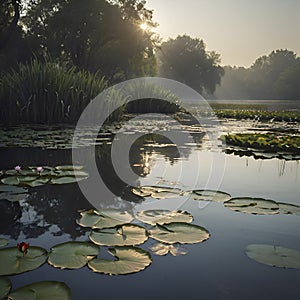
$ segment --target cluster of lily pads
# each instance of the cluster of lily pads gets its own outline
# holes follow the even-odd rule
[[[241,150],[251,150],[255,149],[262,150],[262,152],[257,154],[265,157],[264,152],[268,154],[284,155],[287,154],[298,155],[299,157],[300,151],[300,136],[298,135],[285,134],[263,133],[254,133],[256,134],[248,133],[239,133],[235,134],[228,134],[221,137],[226,143],[226,144],[234,146],[241,147]],[[269,157],[274,157],[274,155],[269,155]]]
[[[300,215],[300,206],[292,204],[279,202],[272,200],[261,198],[241,197],[237,197],[233,198],[230,194],[222,191],[210,190],[198,190],[184,191],[177,188],[153,186],[140,186],[132,189],[132,193],[136,195],[144,198],[148,197],[158,199],[163,199],[184,196],[190,196],[192,199],[200,201],[210,201],[223,203],[225,207],[229,209],[237,212],[241,212],[251,214],[258,214],[262,215],[273,214],[289,214]]]
[[[80,226],[87,227],[92,229],[89,236],[91,242],[70,241],[52,247],[50,253],[45,249],[22,242],[15,247],[8,247],[0,250],[0,276],[15,275],[36,269],[47,262],[51,266],[62,269],[78,269],[87,265],[94,272],[112,275],[130,274],[142,271],[153,262],[149,252],[137,246],[142,244],[151,238],[160,242],[151,246],[150,250],[159,255],[165,255],[170,252],[174,256],[187,253],[179,249],[181,244],[191,244],[203,242],[211,236],[205,228],[191,223],[194,219],[190,213],[183,211],[171,211],[161,210],[141,211],[135,216],[138,222],[143,222],[144,226],[131,223],[134,219],[133,215],[125,211],[109,210],[102,211],[94,210],[80,211],[80,216],[77,222]],[[70,290],[64,283],[47,281],[39,282],[20,288],[9,294],[11,287],[11,281],[5,277],[0,277],[0,300],[8,294],[8,299],[34,299],[29,296],[35,294],[36,299],[70,299]],[[117,259],[111,260],[99,258],[100,247],[108,247],[107,252]],[[0,247],[6,246],[8,242],[6,239],[0,238]]]
[[[72,183],[88,178],[89,174],[83,171],[83,166],[66,165],[62,166],[51,167],[47,166],[29,167],[26,169],[21,168],[21,166],[17,166],[13,169],[0,172],[1,183],[5,185],[16,186],[34,187],[41,186],[47,184],[63,184]],[[0,192],[4,189],[0,186]]]

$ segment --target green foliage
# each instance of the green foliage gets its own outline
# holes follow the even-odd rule
[[[106,87],[106,80],[90,73],[82,71],[77,71],[75,67],[70,67],[52,62],[50,59],[40,63],[37,59],[33,59],[30,63],[20,64],[17,70],[12,70],[0,77],[0,103],[1,107],[0,116],[1,123],[15,123],[19,122],[32,123],[76,123],[82,112],[89,102]]]
[[[284,152],[296,154],[300,154],[300,136],[292,135],[282,135],[270,133],[266,133],[252,134],[228,134],[222,137],[227,144],[235,146],[252,148],[257,149],[261,149],[270,152]]]
[[[220,55],[212,51],[211,52],[207,51],[203,40],[192,38],[186,34],[182,36],[179,36],[175,39],[170,39],[162,44],[158,53],[159,63],[159,72],[161,76],[174,79],[186,84],[197,91],[201,93],[205,90],[206,92],[211,94],[215,91],[216,85],[220,83],[223,70],[219,65],[220,61]]]

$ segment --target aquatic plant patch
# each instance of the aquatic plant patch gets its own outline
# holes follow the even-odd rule
[[[140,186],[142,187],[136,187],[131,189],[132,193],[138,196],[143,197],[150,197],[158,199],[164,199],[177,197],[182,195],[184,193],[181,189],[169,187],[151,186]]]
[[[256,149],[264,150],[265,152],[276,153],[278,152],[296,154],[300,154],[300,136],[298,135],[281,134],[267,133],[257,133],[253,134],[249,133],[239,133],[235,134],[228,134],[221,137],[228,145],[231,145],[245,148]]]
[[[0,299],[2,299],[6,297],[10,291],[11,289],[11,281],[6,277],[0,277]]]
[[[62,184],[73,183],[85,179],[87,179],[89,175],[84,171],[82,166],[62,166],[52,167],[44,166],[30,167],[26,169],[21,168],[20,166],[16,166],[14,169],[8,170],[3,173],[1,179],[2,184],[13,186],[17,186],[34,187],[41,186],[47,184]],[[16,196],[16,191],[9,192],[11,196],[9,201],[18,201],[14,198],[18,199],[23,196]],[[20,195],[23,193],[17,193]],[[1,193],[0,196],[1,199]]]
[[[156,243],[150,247],[150,251],[157,255],[163,256],[168,254],[169,252],[172,256],[176,256],[183,255],[187,254],[187,250],[184,248],[179,244],[171,245],[160,243]]]
[[[194,200],[207,201],[221,202],[225,202],[231,199],[231,195],[225,192],[214,190],[193,190],[191,194]]]
[[[241,197],[236,197],[238,198],[233,198],[226,202],[223,203],[225,207],[237,212],[241,212],[251,214],[265,215],[284,214],[291,214],[300,215],[300,206],[295,205],[287,203],[282,203],[271,200],[261,198]]]

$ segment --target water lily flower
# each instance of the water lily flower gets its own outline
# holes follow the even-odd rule
[[[28,253],[27,252],[28,247],[29,249],[29,243],[23,242],[19,243],[17,245],[18,250],[24,254]]]
[[[19,166],[15,166],[14,170],[15,168],[15,171],[20,172],[21,170],[21,166],[17,165]]]
[[[39,173],[43,172],[44,168],[43,170],[43,167],[39,166],[41,167],[37,167],[37,172]]]

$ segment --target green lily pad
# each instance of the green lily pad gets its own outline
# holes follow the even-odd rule
[[[53,266],[63,269],[67,268],[70,269],[78,269],[86,265],[89,260],[93,258],[99,254],[99,247],[91,243],[83,242],[71,241],[73,242],[68,242],[56,245],[57,246],[52,247],[48,259],[48,263]]]
[[[224,203],[225,207],[235,211],[240,212],[251,214],[256,214],[267,215],[278,214],[279,212],[279,205],[275,202],[276,201],[259,198],[251,198],[246,197],[242,198],[233,198],[230,200]]]
[[[279,213],[285,214],[289,214],[300,215],[300,206],[295,205],[286,203],[277,203],[279,207]]]
[[[3,247],[7,245],[9,241],[8,240],[4,238],[0,238],[0,247]]]
[[[65,177],[71,176],[73,177],[77,176],[75,177],[88,177],[88,173],[85,172],[80,170],[64,170],[62,171],[61,171],[57,173],[56,174],[55,172],[56,176]]]
[[[175,222],[168,224],[160,225],[158,224],[149,230],[150,237],[161,242],[169,244],[179,243],[184,244],[190,244],[202,242],[208,239],[210,236],[209,232],[203,227],[197,225],[180,222]]]
[[[17,289],[10,294],[9,293],[8,299],[11,300],[54,300],[52,299],[59,300],[67,300],[71,299],[71,291],[69,287],[65,283],[61,282],[53,281],[40,281],[42,282],[37,282]]]
[[[23,255],[18,249],[17,247],[12,247],[0,249],[0,275],[10,275],[17,274],[36,269],[37,268],[44,264],[47,259],[47,254],[48,254],[46,250],[39,247],[31,246],[27,249],[27,253]]]
[[[26,185],[31,186],[29,187],[34,187],[41,186],[47,184],[50,180],[51,179],[47,178],[38,177],[36,180],[29,182],[28,181]]]
[[[131,222],[134,218],[131,214],[125,211],[111,210],[105,210],[101,211],[93,210],[90,210],[86,211],[80,212],[81,216],[78,220],[76,220],[79,225],[85,227],[90,227],[94,229],[100,229],[113,227]]]
[[[275,267],[286,268],[300,268],[300,251],[279,246],[272,245],[258,244],[247,245],[246,251],[246,255],[250,258],[260,263],[271,266]]]
[[[76,178],[77,177],[57,177],[59,178],[55,178],[51,179],[50,183],[55,184],[63,184],[74,183],[78,181]]]
[[[123,225],[117,226],[113,228],[108,228],[95,231],[92,231],[89,237],[90,237],[91,241],[98,245],[109,246],[129,246],[138,245],[144,243],[148,238],[146,230],[142,227],[137,225],[131,224],[125,224]]]
[[[163,199],[176,197],[180,196],[183,192],[183,191],[177,188],[166,187],[154,186],[143,186],[141,187],[136,187],[131,190],[135,195],[143,197],[150,197],[158,199]]]
[[[225,202],[231,199],[231,195],[225,192],[214,190],[193,190],[192,193],[194,200],[207,201],[221,202]]]
[[[173,255],[174,256],[184,255],[187,254],[187,250],[178,244],[176,245],[168,245],[161,243],[156,243],[150,247],[150,249],[154,254],[162,256],[166,255],[169,253]]]
[[[92,269],[95,273],[96,272],[112,275],[122,275],[139,272],[143,270],[152,263],[150,254],[146,251],[140,248],[131,246],[125,247],[119,247],[109,248],[108,252],[118,260],[110,260],[95,258],[88,262],[88,267]]]
[[[11,289],[11,282],[8,278],[4,277],[0,277],[0,299],[2,299],[7,296]]]
[[[83,166],[69,165],[66,165],[62,166],[56,166],[55,169],[61,171],[79,171],[83,169]]]
[[[12,185],[19,185],[20,183],[20,182],[17,176],[11,176],[1,179],[1,181],[3,184]]]
[[[166,210],[148,210],[146,211],[142,211],[137,213],[136,216],[137,219],[142,222],[153,225],[158,224],[163,224],[175,222],[182,222],[189,223],[193,221],[193,216],[189,213],[185,211],[177,210],[172,211]]]
[[[27,191],[28,190],[22,187],[18,187],[13,185],[1,185],[0,183],[0,192],[8,193],[19,194],[26,193]]]

